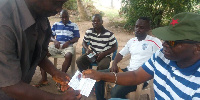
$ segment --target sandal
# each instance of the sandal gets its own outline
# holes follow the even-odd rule
[[[41,87],[49,85],[48,81],[42,81],[44,82],[40,82],[37,84],[31,86],[33,86],[38,88]]]

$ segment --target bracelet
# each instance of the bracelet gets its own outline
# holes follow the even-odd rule
[[[116,85],[117,81],[117,76],[115,72],[111,72],[115,75],[115,82],[114,82]]]

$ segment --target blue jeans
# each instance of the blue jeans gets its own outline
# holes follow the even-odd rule
[[[137,85],[129,86],[115,85],[115,86],[111,91],[111,98],[121,98],[125,99],[126,98],[125,96],[129,93],[133,91],[136,91],[137,87]],[[104,91],[105,91],[104,87],[105,81],[101,81],[103,80],[100,81],[95,83],[95,87],[96,99],[99,100],[106,100],[104,97]],[[111,69],[106,69],[104,70],[100,70],[98,71],[105,72],[109,72],[110,70]],[[149,83],[145,82],[143,88],[147,86],[148,84]],[[125,69],[121,69],[125,72],[128,71],[126,67]]]

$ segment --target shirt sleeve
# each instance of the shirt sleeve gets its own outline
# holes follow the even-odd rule
[[[85,41],[87,44],[90,40],[90,39],[89,35],[88,35],[91,30],[87,30],[84,36],[83,41]]]
[[[163,48],[162,43],[158,38],[156,38],[153,40],[155,45],[153,45],[153,52],[155,52],[160,49]]]
[[[19,82],[21,79],[22,74],[20,64],[20,60],[19,56],[17,52],[18,52],[17,45],[16,45],[18,41],[17,40],[15,36],[13,30],[6,26],[1,26],[0,29],[0,44],[1,42],[0,49],[0,81],[0,87],[4,87],[8,86],[13,85]]]
[[[109,46],[112,46],[116,43],[116,39],[113,33],[111,33],[111,35],[109,39]]]
[[[51,29],[52,31],[52,36],[55,36],[56,34],[55,30],[56,30],[57,25],[58,24],[54,23]]]
[[[157,52],[153,54],[149,60],[142,65],[142,68],[148,73],[153,76],[154,76],[155,62],[156,62],[157,54],[158,56],[161,51],[159,50],[157,51],[155,51]]]
[[[123,49],[119,52],[123,57],[130,53],[129,48],[130,44],[129,46],[130,41],[130,39],[125,46],[123,47],[125,48],[121,48]]]
[[[77,25],[77,24],[74,23],[74,27],[73,34],[74,37],[80,37],[79,29]]]

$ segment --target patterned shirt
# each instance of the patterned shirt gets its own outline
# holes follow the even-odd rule
[[[116,42],[116,40],[113,33],[107,30],[103,27],[102,28],[102,32],[101,34],[97,34],[94,29],[94,28],[89,29],[87,30],[85,35],[83,41],[88,42],[90,42],[90,48],[96,53],[104,52],[105,51],[113,47],[113,46]]]
[[[61,22],[63,21],[58,22],[54,23],[54,25],[52,27],[52,35],[55,36],[56,36],[56,40],[58,41],[62,44],[66,43],[65,42],[70,40],[74,38],[75,37],[80,37],[79,30],[77,24],[73,23],[70,21],[65,25]]]
[[[141,41],[138,41],[137,37],[135,37],[129,40],[125,46],[119,53],[123,56],[125,56],[130,53],[131,55],[131,57],[129,65],[127,67],[129,71],[137,70],[144,62],[148,61],[148,60],[153,54],[154,53],[161,48],[162,48],[162,43],[158,38],[150,36],[151,35],[147,35],[145,39]]]
[[[155,99],[162,100],[200,100],[200,60],[198,61],[194,64],[186,68],[179,68],[176,63],[175,61],[171,61],[165,58],[163,53],[162,50],[164,49],[161,49],[161,51],[157,51],[151,58],[148,62],[147,62],[142,66],[145,71],[153,76],[154,76],[154,85]]]

